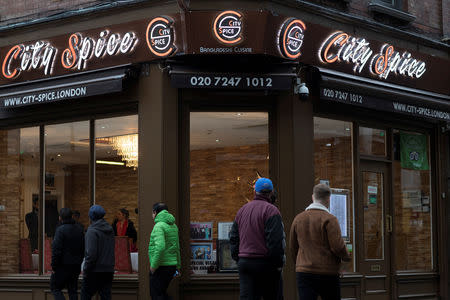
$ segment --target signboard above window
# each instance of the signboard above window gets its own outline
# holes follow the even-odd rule
[[[450,87],[447,80],[450,76],[450,64],[448,60],[408,49],[402,49],[394,42],[372,40],[369,36],[351,34],[338,28],[328,28],[316,23],[308,23],[296,16],[285,16],[266,11],[249,11],[227,10],[225,11],[194,11],[184,13],[183,18],[178,14],[154,16],[141,20],[83,31],[69,32],[63,35],[32,41],[20,41],[16,44],[0,48],[0,90],[2,85],[112,67],[127,64],[134,64],[188,55],[190,59],[201,56],[214,55],[228,56],[232,64],[232,56],[260,56],[278,58],[288,61],[328,68],[341,72],[429,91],[446,95],[450,94]],[[238,85],[247,81],[243,78]],[[250,78],[250,86],[254,80]]]

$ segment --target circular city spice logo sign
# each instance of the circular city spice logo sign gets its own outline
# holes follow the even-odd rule
[[[304,37],[304,32],[306,28],[305,24],[301,20],[293,18],[286,20],[281,28],[279,36],[280,41],[279,42],[281,52],[286,58],[294,59],[298,58],[301,54],[300,50],[302,46]]]
[[[242,41],[242,28],[243,30],[242,15],[235,11],[224,11],[217,16],[214,22],[213,28],[215,37],[222,43],[229,45],[233,45],[238,43]]]
[[[147,44],[152,53],[160,57],[164,57],[168,56],[173,53],[176,49],[174,45],[174,31],[172,26],[174,22],[170,19],[165,17],[156,17],[149,23],[147,28],[146,35]]]

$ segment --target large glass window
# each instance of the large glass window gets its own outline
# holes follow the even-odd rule
[[[322,183],[329,185],[332,190],[332,194],[330,204],[330,212],[334,214],[338,219],[341,226],[342,235],[347,244],[347,249],[352,253],[355,247],[353,232],[354,227],[353,218],[353,167],[352,144],[352,123],[324,118],[314,117],[314,178],[315,184]],[[354,271],[354,260],[344,264],[343,269],[348,272]]]
[[[190,117],[190,201],[191,269],[192,274],[204,274],[236,270],[236,265],[230,256],[228,237],[228,232],[238,210],[245,204],[253,199],[253,183],[258,176],[269,177],[269,150],[268,113],[264,112],[191,112]]]
[[[394,162],[393,167],[394,185],[393,190],[394,194],[395,212],[395,236],[397,270],[430,270],[433,268],[432,229],[432,211],[431,174],[429,144],[429,136],[421,133],[394,130]]]
[[[128,247],[130,250],[132,272],[138,272],[137,234],[138,226],[138,152],[138,119],[137,115],[128,116],[96,120],[95,125],[96,139],[95,137],[96,160],[96,176],[95,203],[103,206],[107,212],[105,219],[113,226],[116,236],[124,236],[128,237]],[[116,267],[117,271],[122,272],[127,271],[127,266],[119,265]],[[121,252],[117,255],[123,255]]]
[[[47,274],[51,272],[51,245],[58,224],[59,210],[66,206],[73,210],[75,219],[86,229],[89,225],[88,211],[91,203],[89,192],[90,188],[89,164],[91,160],[90,144],[95,141],[97,161],[96,166],[95,202],[104,207],[107,212],[105,219],[113,225],[114,219],[118,219],[119,226],[115,225],[119,237],[116,247],[116,270],[119,274],[138,272],[137,237],[138,222],[137,213],[137,202],[138,184],[137,171],[138,163],[137,150],[138,134],[137,115],[97,120],[93,121],[97,133],[96,137],[89,136],[92,121],[84,121],[42,126],[45,151],[45,171],[41,171],[40,152],[40,127],[0,130],[0,223],[5,225],[0,227],[1,246],[0,275],[23,273],[38,274],[39,261],[43,263],[42,273]],[[42,192],[44,196],[43,211],[39,211],[39,196]],[[39,253],[39,236],[42,237],[43,252]],[[43,232],[39,233],[39,221],[42,216]],[[126,230],[133,223],[135,231]],[[40,189],[41,175],[44,186]],[[126,247],[121,247],[124,240]]]
[[[0,130],[0,203],[1,207],[0,214],[0,235],[1,239],[0,248],[1,257],[0,266],[0,274],[26,273],[37,273],[37,259],[33,260],[33,255],[37,255],[38,243],[38,215],[39,183],[39,127],[8,130]]]
[[[67,207],[80,213],[81,223],[86,229],[89,224],[87,218],[89,207],[89,121],[82,121],[55,125],[45,126],[45,204],[45,213],[44,272],[51,272],[51,243],[55,234],[56,228],[59,222],[59,210],[63,207]]]
[[[381,129],[370,128],[364,127],[359,127],[359,145],[360,153],[362,154],[380,156],[386,156],[386,131]]]

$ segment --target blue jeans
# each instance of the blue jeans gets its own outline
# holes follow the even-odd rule
[[[316,300],[320,294],[322,300],[341,300],[340,289],[340,284],[339,275],[325,275],[297,272],[297,281],[299,297],[302,300]]]
[[[81,291],[81,300],[91,300],[92,296],[93,296],[98,292],[100,296],[101,300],[111,300],[111,293],[113,277],[114,273],[112,272],[90,272],[86,274],[83,274],[83,279]]]

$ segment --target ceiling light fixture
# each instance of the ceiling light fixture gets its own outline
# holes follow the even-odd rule
[[[115,165],[119,165],[122,166],[126,164],[123,162],[110,161],[96,160],[96,163],[99,164]]]
[[[126,134],[128,135],[123,135],[107,137],[97,138],[95,142],[106,143],[111,144],[114,150],[118,152],[116,153],[121,156],[122,161],[124,161],[126,166],[135,169],[138,167],[138,134]]]

